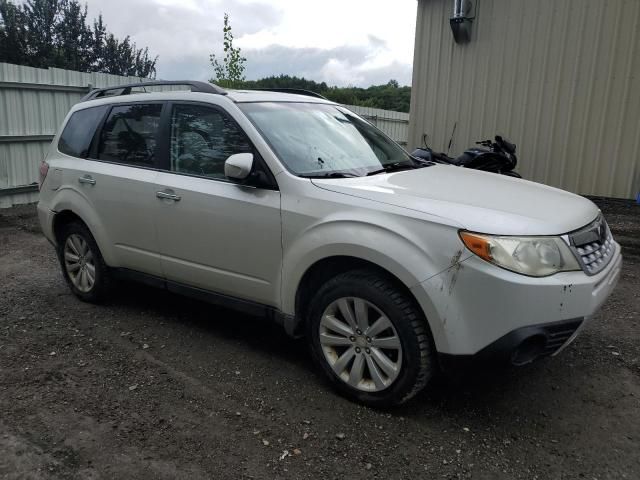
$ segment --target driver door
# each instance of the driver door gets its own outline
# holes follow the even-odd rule
[[[277,189],[259,188],[239,185],[228,181],[224,175],[224,162],[231,154],[251,152],[258,161],[259,156],[242,130],[226,112],[216,106],[194,103],[173,103],[168,118],[169,125],[168,166],[157,174],[156,184],[157,206],[154,212],[164,277],[171,281],[269,305],[276,305],[278,298],[277,286],[282,256],[280,206],[280,193]]]

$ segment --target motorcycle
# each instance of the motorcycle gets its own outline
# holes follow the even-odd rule
[[[517,178],[523,178],[514,170],[517,164],[516,149],[516,145],[512,143],[500,136],[495,136],[495,140],[484,140],[475,143],[481,147],[474,147],[467,150],[457,158],[453,158],[444,153],[435,152],[429,147],[423,148],[419,148],[413,151],[412,156],[425,160],[437,163],[452,165],[465,168],[469,168],[496,173]]]

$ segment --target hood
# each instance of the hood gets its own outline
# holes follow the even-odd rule
[[[508,235],[554,235],[563,234],[580,228],[594,220],[600,211],[589,199],[562,190],[525,180],[492,173],[444,165],[435,165],[419,169],[355,178],[313,179],[313,183],[319,188],[418,211],[451,220],[469,230],[481,233]]]

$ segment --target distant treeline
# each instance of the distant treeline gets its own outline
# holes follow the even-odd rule
[[[90,24],[87,17],[87,7],[82,5],[76,0],[28,0],[24,2],[13,0],[0,0],[0,62],[4,62],[41,68],[54,67],[85,72],[96,72],[154,78],[157,58],[149,54],[148,48],[137,48],[128,35],[120,40],[107,30],[101,15]]]
[[[407,86],[400,86],[396,80],[390,80],[387,84],[370,86],[366,88],[354,87],[341,87],[329,86],[324,82],[320,83],[295,76],[281,75],[272,76],[256,80],[243,81],[235,84],[235,88],[295,88],[309,90],[320,94],[333,101],[343,104],[363,106],[405,112],[409,112],[411,88]]]

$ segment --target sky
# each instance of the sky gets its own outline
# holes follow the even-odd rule
[[[222,54],[222,30],[224,13],[229,13],[235,47],[240,47],[246,59],[246,79],[256,79],[271,75],[284,74],[295,75],[340,86],[366,86],[385,83],[394,78],[402,85],[410,85],[417,0],[325,0],[321,1],[293,0],[254,1],[250,0],[87,0],[90,20],[101,13],[109,31],[120,37],[128,35],[140,46],[148,46],[151,53],[158,55],[157,78],[208,80],[214,75],[209,60],[209,53]]]

